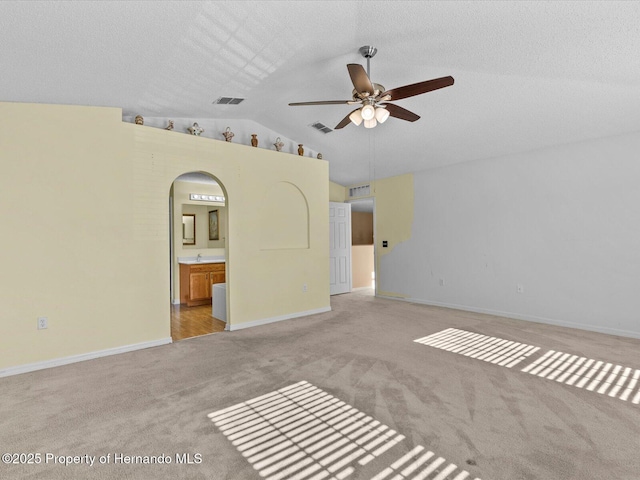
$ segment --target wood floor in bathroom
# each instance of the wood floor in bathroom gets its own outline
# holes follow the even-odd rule
[[[224,331],[226,323],[211,316],[213,306],[208,305],[189,307],[185,305],[171,305],[171,336],[173,341],[177,341],[197,336]]]

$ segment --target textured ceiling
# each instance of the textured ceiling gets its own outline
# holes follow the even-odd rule
[[[408,2],[394,1],[115,2],[0,2],[0,101],[76,104],[122,107],[124,116],[249,119],[323,154],[329,162],[331,180],[347,184],[456,163],[521,152],[554,145],[640,130],[640,2],[589,1],[551,2]],[[364,45],[375,45],[379,52],[371,62],[371,80],[390,88],[448,75],[455,77],[454,86],[396,102],[423,117],[413,124],[393,118],[372,130],[352,126],[324,135],[307,126],[317,120],[333,128],[352,108],[346,105],[290,107],[286,104],[297,101],[349,99],[352,88],[345,64],[366,63],[357,50]],[[211,105],[221,95],[247,98],[238,106]]]

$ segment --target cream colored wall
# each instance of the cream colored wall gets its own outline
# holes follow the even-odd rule
[[[220,240],[209,240],[209,228],[208,223],[209,211],[217,210],[219,218],[223,215],[224,207],[203,205],[187,204],[183,204],[176,207],[178,211],[174,219],[180,221],[183,214],[194,214],[196,223],[196,237],[194,245],[183,245],[182,232],[182,223],[179,224],[174,238],[179,256],[195,256],[199,253],[203,255],[224,255],[224,248],[212,247],[216,245],[224,244],[224,240],[219,229]]]
[[[381,276],[380,261],[381,257],[388,254],[399,244],[411,238],[414,215],[414,174],[406,174],[376,181],[374,186],[375,204],[375,230],[375,236],[377,244],[376,253],[376,272]],[[380,289],[380,278],[376,278],[376,294],[385,296],[406,297],[404,293],[384,290]],[[383,240],[388,240],[388,248],[382,248]]]
[[[224,255],[226,232],[226,206],[219,202],[206,202],[190,200],[189,195],[195,193],[210,195],[226,195],[220,185],[207,184],[194,182],[174,181],[173,186],[173,199],[176,246],[177,256],[194,256],[200,253],[204,255]],[[181,237],[182,233],[181,220],[182,213],[197,213],[196,221],[197,237],[196,245],[182,245]],[[212,210],[219,210],[219,240],[209,240],[208,231],[208,213]]]
[[[375,197],[375,235],[376,243],[375,254],[376,270],[378,277],[376,281],[376,294],[385,296],[405,298],[407,295],[401,292],[388,291],[380,289],[380,258],[390,253],[397,245],[408,240],[412,237],[412,232],[414,216],[414,177],[412,173],[398,176],[381,179],[371,182],[371,197]],[[382,243],[385,239],[388,243],[388,247],[383,248]]]
[[[387,254],[398,244],[411,238],[413,220],[414,216],[414,186],[413,173],[376,180],[374,187],[374,193],[376,204],[376,237],[380,243],[383,239],[388,241],[388,248],[382,250],[381,255]]]
[[[228,223],[227,261],[230,323],[239,324],[302,312],[329,308],[329,279],[327,203],[329,199],[328,163],[318,160],[121,122],[122,110],[111,108],[0,103],[0,151],[2,155],[0,182],[0,209],[4,229],[18,234],[2,236],[0,289],[4,298],[0,326],[0,376],[3,368],[164,339],[170,336],[169,293],[169,193],[176,176],[189,171],[211,172],[224,184],[227,195]],[[309,248],[262,250],[260,234],[255,227],[260,221],[259,206],[271,185],[285,181],[297,186],[308,204]],[[49,317],[49,328],[38,332],[35,322],[40,315]]]
[[[346,196],[346,191],[345,187],[341,185],[334,182],[329,182],[329,201],[334,202],[345,202]]]

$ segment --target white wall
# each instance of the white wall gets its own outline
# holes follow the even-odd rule
[[[459,308],[640,338],[640,132],[593,141],[550,148],[529,153],[456,165],[414,174],[414,218],[411,237],[380,259],[378,279],[381,291],[392,291],[415,301]],[[517,284],[523,285],[524,292],[517,293]]]

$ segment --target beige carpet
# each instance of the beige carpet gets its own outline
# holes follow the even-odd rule
[[[174,479],[345,478],[422,478],[443,480],[594,479],[638,480],[640,471],[640,405],[632,403],[636,392],[622,374],[640,369],[640,340],[630,339],[371,297],[362,292],[332,297],[332,312],[235,332],[224,332],[141,351],[0,379],[0,453],[41,453],[40,464],[0,464],[0,478],[67,479]],[[499,342],[532,353],[494,362],[488,353],[466,351],[444,341],[459,342],[463,336],[475,336],[480,349]],[[569,385],[569,371],[582,358],[610,365],[597,386],[589,388],[596,375]],[[298,427],[286,434],[287,409],[303,408]],[[168,461],[164,464],[123,463],[130,456]],[[312,426],[324,432],[326,442],[308,443]],[[439,341],[436,334],[451,327],[449,338]],[[277,434],[263,428],[264,421],[279,427]],[[288,435],[288,443],[279,443],[278,435]],[[612,377],[606,393],[597,392]],[[59,461],[77,461],[81,464],[61,465]],[[548,369],[564,358],[554,373]],[[364,431],[351,439],[349,433]]]

